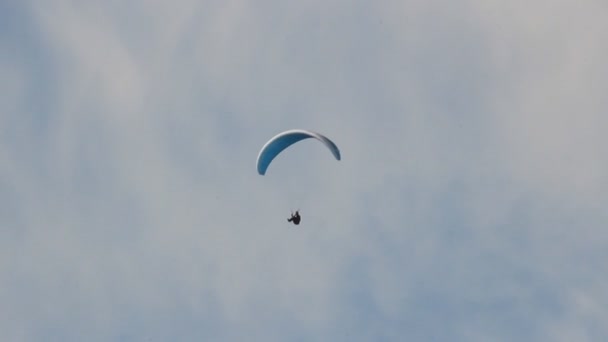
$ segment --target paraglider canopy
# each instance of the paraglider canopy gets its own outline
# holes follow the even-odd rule
[[[257,170],[260,175],[264,175],[272,161],[275,157],[288,147],[304,139],[313,138],[321,142],[328,148],[337,161],[341,159],[340,152],[336,144],[326,137],[316,132],[299,129],[294,129],[292,130],[284,131],[271,139],[262,147],[257,158]]]

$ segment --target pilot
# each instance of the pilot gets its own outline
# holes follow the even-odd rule
[[[291,222],[296,225],[299,225],[301,218],[301,217],[298,210],[297,212],[296,210],[295,214],[292,213],[290,218],[287,219],[288,222]]]

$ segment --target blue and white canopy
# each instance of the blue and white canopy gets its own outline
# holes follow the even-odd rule
[[[341,160],[340,152],[336,144],[326,137],[318,133],[306,130],[296,129],[291,130],[285,131],[275,136],[271,139],[262,147],[257,158],[257,170],[260,175],[264,175],[267,169],[275,157],[288,147],[304,139],[313,138],[323,143],[332,153],[336,160]]]

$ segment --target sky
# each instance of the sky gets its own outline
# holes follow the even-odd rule
[[[608,339],[608,137],[608,2],[595,0],[327,1],[221,0],[131,1],[3,0],[0,9],[0,341],[604,341]],[[343,153],[338,163],[319,142],[304,140],[276,158],[264,177],[256,173],[255,160],[262,145],[275,134],[291,128],[311,129],[332,138]],[[285,222],[291,210],[301,209],[302,223],[297,228]]]

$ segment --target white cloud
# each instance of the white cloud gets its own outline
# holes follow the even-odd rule
[[[26,19],[10,28],[30,32],[23,40],[2,41],[2,49],[19,45],[18,59],[0,59],[1,87],[9,95],[2,103],[0,157],[1,236],[0,291],[0,330],[5,340],[272,339],[391,340],[412,339],[493,340],[602,339],[606,313],[590,299],[601,298],[606,263],[604,230],[608,159],[602,153],[606,125],[605,76],[605,5],[591,1],[551,3],[474,2],[458,5],[439,2],[322,3],[279,4],[238,1],[73,4],[65,1],[27,5]],[[305,142],[279,157],[265,178],[255,174],[254,161],[259,147],[277,131],[295,127],[316,129],[332,137],[342,148],[344,159],[337,163],[313,142]],[[284,220],[290,209],[301,208],[304,216],[301,228],[289,228]]]

